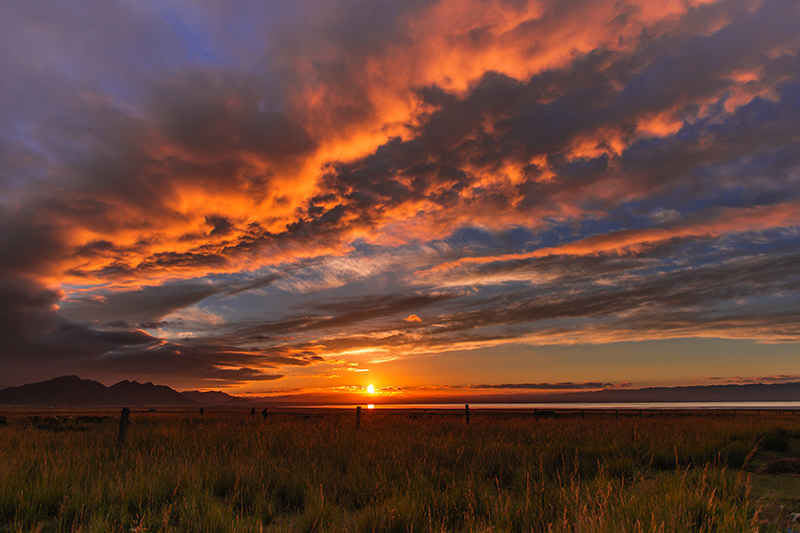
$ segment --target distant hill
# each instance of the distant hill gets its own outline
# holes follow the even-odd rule
[[[781,384],[759,384],[695,386],[677,387],[655,387],[639,389],[608,389],[599,391],[556,394],[550,394],[539,397],[538,402],[576,402],[609,403],[658,402],[725,402],[748,401],[800,401],[800,383],[783,383]]]
[[[135,381],[124,380],[109,387],[108,390],[112,392],[119,405],[154,405],[187,406],[195,405],[194,401],[171,388],[163,385],[155,385],[149,382],[142,384]]]
[[[246,408],[264,405],[331,405],[339,403],[358,403],[365,400],[361,395],[337,395],[301,394],[254,398],[241,398],[217,391],[204,392],[196,391],[178,392],[166,386],[125,380],[109,387],[95,381],[83,379],[73,375],[0,390],[0,405],[37,406],[169,406],[180,407],[221,406],[232,408]],[[609,389],[597,391],[548,394],[525,392],[515,392],[453,395],[438,397],[414,398],[413,403],[625,403],[652,402],[711,402],[800,401],[800,383],[758,384],[669,387],[655,387],[639,389]],[[409,400],[396,399],[401,404]]]
[[[485,404],[602,403],[679,402],[721,402],[800,401],[800,383],[783,383],[779,384],[757,384],[668,387],[657,387],[637,389],[610,389],[591,391],[547,393],[526,391],[510,388],[502,392],[470,392],[467,388],[460,394],[417,396],[410,398],[395,397],[388,399],[377,397],[372,401],[377,404]],[[302,393],[247,398],[252,405],[271,405],[275,406],[357,404],[367,402],[363,394]]]
[[[236,404],[237,406],[247,404],[247,400],[222,392],[216,391],[201,392],[196,390],[194,391],[185,391],[181,393],[184,397],[189,398],[198,404],[206,406],[216,406]]]
[[[16,387],[11,387],[0,390],[0,405],[53,406],[197,406],[193,400],[168,387],[149,383],[141,384],[135,381],[123,381],[107,388],[101,383],[71,375]]]

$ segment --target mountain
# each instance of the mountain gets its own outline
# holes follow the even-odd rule
[[[135,381],[124,380],[111,386],[108,389],[113,395],[119,405],[159,405],[182,406],[193,406],[197,403],[171,388],[163,385],[155,385],[149,382],[142,384]]]
[[[655,387],[639,389],[609,389],[591,392],[580,392],[557,394],[550,394],[539,397],[538,402],[562,402],[619,403],[642,402],[725,402],[748,401],[800,401],[800,383],[783,383],[779,384],[759,384],[694,386],[676,387]]]
[[[34,383],[16,387],[11,387],[0,390],[0,404],[21,405],[56,405],[69,406],[92,405],[106,405],[113,402],[113,397],[106,387],[98,382],[90,380],[84,380],[74,375],[55,378],[47,381]]]
[[[743,384],[667,387],[654,387],[638,389],[608,389],[592,391],[549,393],[523,391],[471,394],[467,392],[460,394],[450,394],[444,399],[436,396],[418,397],[411,401],[400,399],[395,400],[391,403],[476,403],[481,404],[504,403],[513,404],[534,403],[538,404],[557,403],[620,404],[650,402],[663,402],[667,403],[684,402],[725,402],[800,401],[800,383],[781,383],[779,384]]]
[[[198,404],[206,406],[214,405],[215,406],[235,404],[248,404],[247,400],[222,392],[216,391],[201,392],[196,390],[194,391],[185,391],[181,393],[183,396],[192,400]]]
[[[461,394],[451,393],[445,395],[419,395],[411,397],[369,398],[362,394],[334,393],[304,393],[257,397],[250,397],[246,400],[253,406],[268,405],[280,406],[311,405],[363,404],[368,401],[378,404],[466,404],[537,404],[560,403],[618,404],[648,402],[725,402],[800,401],[800,383],[783,383],[779,384],[743,384],[671,387],[656,387],[637,389],[609,389],[592,391],[544,393],[515,390],[504,392],[471,392],[465,388]]]
[[[195,402],[170,388],[149,383],[141,384],[134,381],[123,381],[107,388],[101,383],[71,375],[40,382],[0,390],[0,405],[53,406],[157,406],[197,406]]]
[[[73,375],[15,387],[10,387],[0,390],[0,405],[53,406],[172,406],[178,407],[221,406],[240,408],[265,405],[330,405],[340,403],[363,403],[363,395],[334,395],[302,394],[242,399],[219,391],[206,392],[192,391],[180,393],[166,386],[124,380],[108,388],[96,381],[83,379]],[[394,400],[400,403],[623,403],[650,402],[718,402],[755,401],[800,401],[800,383],[758,384],[643,388],[639,389],[609,389],[597,391],[547,394],[524,392],[485,394],[465,394],[456,396],[419,398]]]

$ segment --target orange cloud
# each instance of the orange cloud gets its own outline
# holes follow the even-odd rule
[[[280,48],[280,63],[295,75],[284,109],[267,113],[262,110],[264,89],[246,79],[214,71],[172,77],[154,91],[153,108],[140,119],[130,119],[130,136],[124,139],[132,161],[121,161],[118,172],[126,172],[127,188],[114,189],[106,185],[64,191],[67,206],[43,215],[60,223],[73,254],[64,254],[46,279],[51,283],[115,283],[127,286],[253,269],[301,257],[347,254],[354,239],[390,246],[445,236],[462,225],[473,223],[496,229],[517,225],[539,228],[548,217],[566,219],[586,214],[572,193],[557,194],[547,207],[516,210],[523,197],[515,188],[529,178],[530,166],[538,168],[542,180],[559,180],[544,152],[506,159],[500,167],[470,160],[461,162],[469,184],[458,193],[460,202],[445,207],[423,197],[392,205],[372,205],[367,218],[341,197],[327,196],[322,182],[332,163],[359,161],[393,138],[412,140],[439,107],[421,97],[420,88],[437,86],[462,99],[488,73],[499,73],[522,83],[545,71],[569,67],[576,59],[599,49],[626,54],[636,49],[645,27],[651,36],[677,31],[684,16],[702,2],[649,2],[633,8],[612,0],[582,2],[568,10],[549,2],[510,3],[445,1],[419,11],[408,11],[397,24],[401,37],[375,49],[350,50],[325,39],[309,41],[304,48]],[[569,140],[565,154],[570,158],[618,157],[638,136],[624,133],[626,124],[610,124]],[[682,100],[632,117],[640,136],[670,135],[682,125],[674,111],[688,102]],[[319,194],[314,209],[347,211],[334,232],[294,236],[288,229],[306,224],[310,202]],[[741,105],[769,88],[756,68],[735,67],[728,78],[739,87],[727,104]],[[629,182],[608,180],[595,187],[581,189],[583,196],[615,198],[636,196]],[[726,23],[723,16],[693,22],[697,33],[716,31]],[[86,104],[99,113],[114,103],[94,93],[85,93]],[[430,183],[428,199],[463,183],[455,181]],[[482,134],[497,135],[496,126],[508,117],[485,117]],[[495,189],[506,198],[503,204],[487,203],[483,191]],[[219,232],[212,221],[224,216],[229,231]],[[544,104],[560,95],[552,88],[539,98]],[[103,212],[87,216],[86,204],[103,206]],[[418,180],[398,169],[397,180]]]

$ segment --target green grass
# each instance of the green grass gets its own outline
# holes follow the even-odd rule
[[[117,420],[91,425],[69,422],[59,429],[27,428],[24,415],[9,415],[9,426],[0,427],[0,532],[55,531],[118,532],[143,531],[326,531],[387,532],[424,531],[649,532],[724,532],[785,531],[775,495],[762,488],[761,477],[740,469],[754,446],[767,442],[783,456],[792,451],[794,437],[800,434],[800,417],[773,415],[632,417],[595,414],[550,418],[472,412],[472,425],[466,426],[460,414],[367,412],[356,435],[353,412],[279,413],[253,420],[245,413],[132,413],[127,441],[121,453],[116,452]],[[780,505],[797,503],[791,496]]]

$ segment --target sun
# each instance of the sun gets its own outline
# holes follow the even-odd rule
[[[367,392],[370,394],[374,394],[375,392],[375,388],[373,384],[369,384],[367,388]]]

